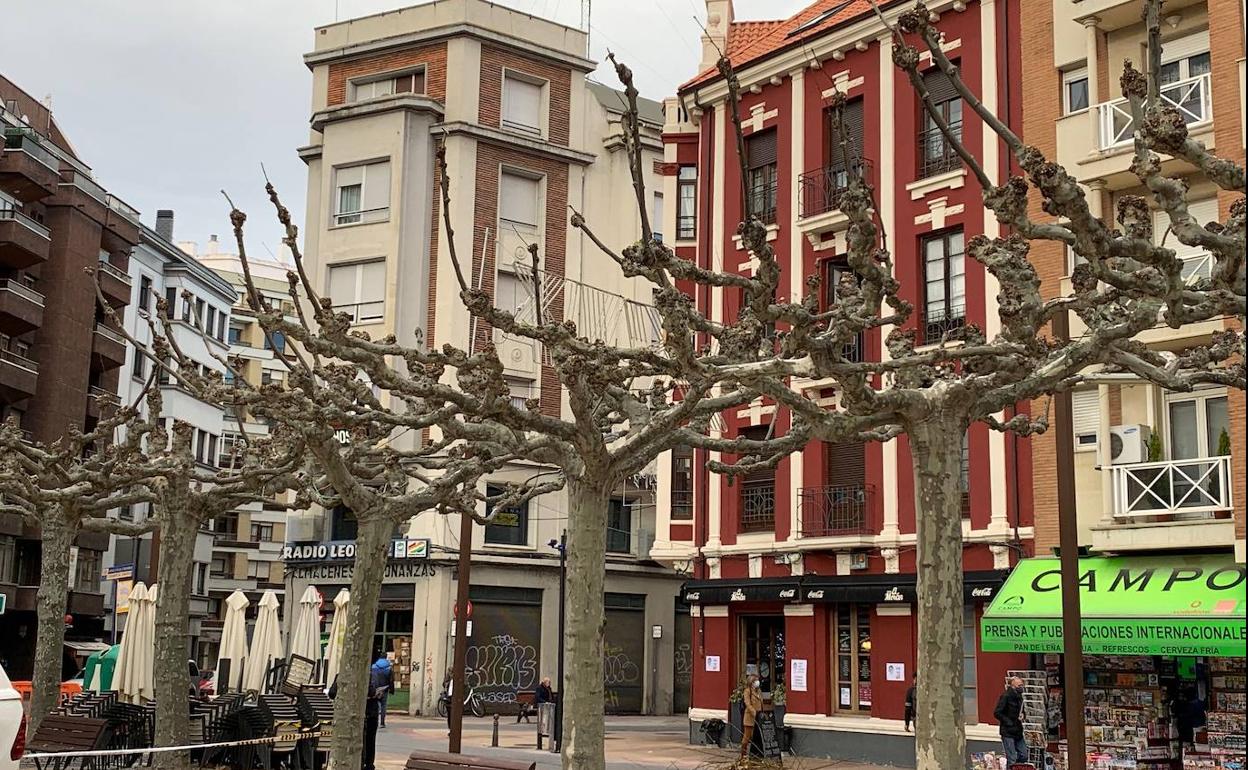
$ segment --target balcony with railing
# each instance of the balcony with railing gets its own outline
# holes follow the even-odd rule
[[[124,364],[127,344],[124,337],[117,331],[98,321],[94,326],[92,364],[96,370],[120,367]]]
[[[775,481],[771,478],[763,480],[746,480],[740,484],[740,514],[739,531],[743,533],[752,533],[775,532]]]
[[[20,281],[12,279],[0,279],[0,333],[10,336],[17,336],[28,332],[41,326],[44,310],[45,296]]]
[[[105,298],[115,309],[125,306],[130,302],[132,281],[129,275],[122,269],[102,258],[98,262],[98,284]]]
[[[749,215],[757,217],[766,225],[771,225],[777,223],[777,199],[778,185],[775,181],[769,184],[762,184],[750,186],[746,194],[746,202]]]
[[[947,305],[939,305],[922,309],[920,318],[921,344],[935,344],[940,342],[945,335],[958,331],[966,325],[966,308],[964,303]]]
[[[108,195],[105,189],[83,171],[75,168],[71,168],[62,172],[60,186],[62,190],[71,194],[75,191],[82,193],[99,204],[106,207]]]
[[[947,173],[959,169],[962,162],[953,145],[938,127],[933,127],[919,133],[918,137],[920,157],[919,170],[920,179]],[[956,135],[960,135],[962,125],[960,120],[947,126]]]
[[[859,159],[850,166],[839,164],[813,169],[801,174],[798,179],[799,195],[798,229],[817,248],[821,247],[823,238],[828,235],[848,228],[849,219],[841,210],[841,202],[852,180],[860,176],[869,184],[874,184],[874,168],[870,160]]]
[[[27,216],[8,200],[0,196],[0,266],[16,269],[24,269],[46,261],[49,255],[51,234],[49,229]]]
[[[809,538],[876,534],[876,528],[871,512],[874,489],[865,485],[833,485],[801,488],[799,495],[799,512],[802,537]]]
[[[1161,86],[1160,93],[1162,102],[1178,111],[1185,124],[1192,127],[1212,120],[1211,73],[1206,73]],[[1097,105],[1099,148],[1103,151],[1130,144],[1133,140],[1135,126],[1127,98],[1120,98]]]
[[[0,182],[4,182],[4,189],[25,201],[37,200],[55,193],[59,179],[59,162],[55,155],[43,145],[43,141],[31,128],[15,127],[5,127],[4,132],[3,150],[0,154]]]
[[[38,363],[13,351],[0,349],[0,398],[10,401],[16,401],[35,395],[38,373]]]
[[[1230,455],[1187,459],[1111,465],[1103,469],[1103,483],[1109,483],[1111,506],[1108,517],[1092,530],[1093,547],[1098,550],[1148,550],[1233,545],[1235,524],[1232,517],[1234,482]]]

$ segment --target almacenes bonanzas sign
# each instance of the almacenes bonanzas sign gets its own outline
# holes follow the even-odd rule
[[[1248,637],[1245,619],[1246,568],[1225,557],[1211,556],[1091,558],[1080,560],[1080,590],[1083,649],[1088,653],[1129,655],[1244,656]],[[985,615],[982,624],[983,647],[986,651],[1055,652],[1063,651],[1060,565],[1057,559],[1029,559],[1019,563]]]
[[[288,573],[309,580],[349,580],[353,574],[356,545],[354,540],[286,543],[281,554]],[[389,550],[385,578],[413,578],[432,577],[436,575],[436,566],[429,562],[430,544],[429,539],[394,539]]]

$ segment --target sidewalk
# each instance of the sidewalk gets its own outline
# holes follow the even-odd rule
[[[609,770],[693,770],[702,766],[725,766],[733,759],[735,751],[688,745],[687,718],[679,717],[607,717],[606,751]],[[536,726],[528,723],[515,724],[514,717],[501,717],[499,721],[499,748],[490,748],[493,724],[492,718],[464,720],[463,752],[467,754],[537,762],[539,768],[546,770],[560,767],[559,755],[535,749]],[[379,732],[377,765],[380,770],[400,770],[410,752],[417,750],[445,751],[447,746],[447,728],[444,720],[406,717],[393,715],[387,716],[387,727]],[[838,770],[883,770],[876,766],[856,764],[802,757],[786,757],[785,766],[805,770],[832,768]]]

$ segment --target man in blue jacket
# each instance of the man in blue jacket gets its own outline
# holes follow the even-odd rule
[[[389,694],[395,691],[393,679],[393,667],[384,652],[378,649],[375,653],[375,659],[370,669],[370,685],[369,696],[375,703],[378,713],[379,727],[384,729],[386,718],[386,708]]]

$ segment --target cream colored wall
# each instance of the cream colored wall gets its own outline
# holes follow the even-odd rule
[[[1108,36],[1108,56],[1110,87],[1109,92],[1115,96],[1121,95],[1117,84],[1124,60],[1131,60],[1137,68],[1142,68],[1146,62],[1146,30],[1142,22],[1110,32]],[[1180,20],[1177,26],[1172,27],[1167,23],[1162,23],[1162,34],[1163,52],[1166,43],[1209,28],[1207,9],[1204,5],[1196,5],[1187,7],[1176,13]]]

